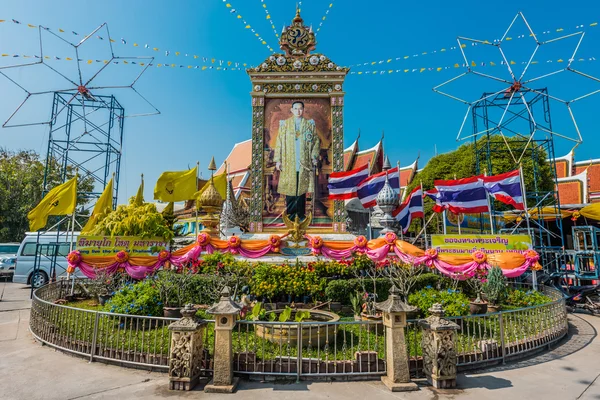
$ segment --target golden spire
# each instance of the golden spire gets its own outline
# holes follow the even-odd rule
[[[213,171],[217,170],[215,161],[214,156],[213,156],[210,163],[208,167],[208,170]]]

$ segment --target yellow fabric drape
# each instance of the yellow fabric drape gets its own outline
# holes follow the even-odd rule
[[[540,214],[538,208],[530,209],[529,214],[530,214],[530,218],[534,219],[553,220],[557,218],[563,219],[572,216],[573,212],[566,210],[560,210],[558,215],[554,207],[543,207]],[[510,214],[512,215],[505,215],[504,219],[511,222],[514,221],[518,218],[524,218],[524,215]]]
[[[579,212],[583,217],[595,220],[600,220],[600,203],[595,203],[589,205],[582,208]]]

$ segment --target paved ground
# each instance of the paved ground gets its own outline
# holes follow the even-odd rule
[[[460,389],[448,391],[435,391],[427,387],[421,387],[420,391],[412,393],[389,393],[379,381],[349,382],[302,382],[298,384],[278,384],[245,381],[241,383],[237,396],[252,400],[257,399],[264,400],[309,399],[313,400],[361,398],[366,399],[532,399],[600,399],[600,340],[597,336],[597,330],[600,326],[600,318],[583,315],[570,316],[570,336],[554,350],[523,361],[458,376]],[[216,398],[230,395],[204,394],[200,388],[189,393],[167,391],[167,375],[111,366],[99,363],[89,363],[83,359],[71,356],[35,342],[28,330],[29,310],[29,290],[25,286],[8,283],[5,288],[4,298],[0,303],[0,399],[118,399],[142,398],[146,399],[163,398]],[[0,294],[3,289],[0,282]]]

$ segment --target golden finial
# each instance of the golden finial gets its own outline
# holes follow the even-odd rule
[[[208,170],[213,171],[217,170],[215,161],[214,156],[213,156],[210,163],[208,167]]]

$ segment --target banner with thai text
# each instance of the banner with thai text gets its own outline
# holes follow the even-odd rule
[[[159,251],[168,248],[169,242],[161,238],[144,238],[132,236],[117,236],[113,237],[107,236],[79,236],[76,243],[76,249],[83,255],[114,255],[120,251],[125,250],[132,256],[139,255],[157,255]]]
[[[431,235],[432,244],[432,248],[436,249],[438,253],[455,254],[469,254],[479,250],[488,253],[496,253],[510,251],[519,252],[523,252],[532,248],[532,244],[531,237],[527,235]]]

